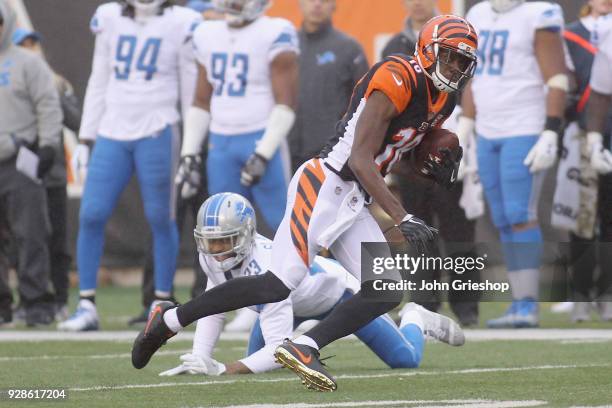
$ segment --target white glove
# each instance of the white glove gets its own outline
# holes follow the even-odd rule
[[[158,375],[163,376],[171,376],[183,374],[201,375],[218,376],[222,374],[226,371],[225,365],[211,358],[201,356],[189,353],[181,356],[180,358],[183,363],[179,366],[163,372]]]
[[[541,134],[537,142],[529,152],[523,163],[524,165],[529,167],[531,173],[534,173],[545,170],[554,165],[557,155],[558,136],[556,132],[549,130],[544,130]]]
[[[458,181],[462,181],[467,173],[476,167],[471,165],[472,169],[468,168],[468,150],[473,141],[473,134],[475,127],[475,120],[465,116],[460,116],[457,123],[456,131],[459,141],[459,143],[462,148],[464,153],[462,157],[458,171],[457,178]]]
[[[589,132],[587,135],[588,150],[590,153],[590,163],[592,168],[600,174],[607,174],[612,172],[612,154],[610,150],[604,149],[602,144],[603,138],[601,134],[597,132]]]
[[[75,148],[72,155],[71,162],[71,169],[76,181],[79,182],[83,182],[86,176],[88,164],[90,149],[87,144],[79,143]]]

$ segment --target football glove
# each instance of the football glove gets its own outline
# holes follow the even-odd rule
[[[201,375],[218,376],[222,374],[226,371],[225,365],[211,358],[196,355],[189,353],[190,354],[185,354],[180,357],[182,364],[172,369],[160,373],[159,376],[171,376],[187,374],[194,375]]]
[[[186,155],[181,158],[178,171],[175,179],[175,183],[180,189],[180,194],[183,199],[188,199],[196,195],[202,183],[202,158],[198,155]]]
[[[450,189],[457,179],[459,168],[463,154],[463,150],[461,146],[453,152],[448,148],[442,148],[438,151],[443,155],[442,159],[430,156],[424,163],[424,167],[437,183],[448,189]]]
[[[590,153],[590,163],[592,168],[600,174],[607,174],[612,172],[612,154],[610,150],[604,149],[602,142],[603,138],[601,134],[597,132],[590,132],[587,134],[588,150]]]
[[[72,154],[71,162],[70,162],[72,173],[74,177],[76,182],[83,182],[85,178],[87,169],[90,152],[90,148],[87,144],[83,143],[79,143],[75,148]]]
[[[37,171],[37,177],[42,178],[49,172],[53,165],[55,157],[55,152],[52,146],[43,146],[39,148],[38,153],[39,161]]]
[[[407,214],[398,226],[405,239],[416,249],[419,254],[424,253],[427,251],[429,243],[435,239],[438,232],[437,229],[429,226],[422,220],[410,214]]]
[[[253,153],[242,168],[241,173],[241,184],[248,187],[258,183],[266,170],[268,161],[262,156],[256,153]]]
[[[524,165],[529,167],[530,172],[534,173],[545,170],[554,165],[557,157],[558,141],[558,137],[557,133],[551,130],[544,130],[536,143],[529,152],[523,163]]]

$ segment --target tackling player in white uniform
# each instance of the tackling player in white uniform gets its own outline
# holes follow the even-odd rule
[[[178,140],[175,128],[180,116],[177,108],[180,97],[184,110],[192,101],[196,75],[191,43],[191,32],[201,20],[200,14],[183,7],[175,6],[165,0],[129,0],[125,2],[111,2],[99,6],[91,22],[91,28],[96,37],[93,64],[85,98],[84,109],[79,137],[81,144],[77,147],[73,161],[74,170],[77,175],[87,166],[87,176],[80,209],[79,231],[77,245],[77,265],[79,273],[80,299],[76,313],[57,327],[72,331],[97,330],[98,317],[95,305],[95,294],[98,268],[103,249],[104,227],[113,210],[120,195],[135,171],[138,177],[146,217],[153,234],[155,293],[157,299],[169,299],[175,271],[175,265],[178,248],[178,235],[174,218],[174,171]],[[95,140],[95,147],[89,160],[89,147]]]
[[[294,329],[303,321],[313,319],[320,320],[332,311],[334,307],[360,290],[360,283],[336,261],[316,256],[310,268],[310,272],[291,295],[284,301],[249,307],[259,313],[259,319],[252,331],[246,358],[225,365],[212,359],[212,353],[223,327],[224,313],[213,315],[198,320],[192,353],[182,356],[183,364],[159,375],[174,375],[186,373],[211,375],[259,373],[282,367],[275,360],[274,349],[292,335]],[[271,266],[272,242],[256,233],[255,213],[249,201],[237,194],[221,193],[211,197],[203,203],[198,214],[194,235],[200,256],[200,263],[208,278],[207,290],[234,278],[264,274]],[[408,304],[403,311],[399,329],[388,315],[381,316],[356,332],[356,336],[360,339],[391,368],[416,368],[420,363],[424,347],[424,334],[429,335],[452,345],[459,346],[464,343],[464,336],[459,326],[449,318],[429,311],[415,304]]]
[[[563,16],[560,6],[546,2],[525,2],[521,0],[490,0],[474,5],[466,17],[476,28],[480,39],[478,48],[479,62],[475,75],[463,98],[463,114],[457,130],[462,146],[475,127],[477,138],[477,150],[480,179],[504,248],[505,258],[514,301],[505,315],[486,323],[491,327],[530,327],[538,325],[538,285],[542,237],[537,218],[537,205],[545,170],[553,165],[557,156],[557,142],[565,106],[565,97],[569,87],[561,35]]]
[[[194,194],[201,180],[198,154],[209,131],[207,167],[209,193],[232,192],[239,193],[254,202],[262,213],[266,224],[274,230],[278,227],[285,211],[287,186],[289,176],[285,139],[294,122],[294,106],[296,101],[298,68],[297,57],[299,50],[295,27],[286,19],[262,16],[268,5],[268,0],[215,0],[216,7],[227,15],[225,21],[205,21],[194,31],[194,45],[198,68],[198,79],[195,100],[186,117],[180,169],[176,181],[181,185],[181,193],[185,199]]]

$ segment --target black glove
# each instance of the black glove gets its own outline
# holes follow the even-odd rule
[[[198,155],[189,155],[181,157],[178,171],[175,180],[175,184],[179,186],[181,197],[184,199],[188,199],[196,195],[202,183],[202,158]]]
[[[249,158],[241,170],[241,184],[248,187],[258,183],[266,170],[268,161],[262,156],[254,152]]]
[[[461,146],[458,146],[458,148],[452,151],[448,148],[442,148],[438,151],[443,155],[443,159],[427,159],[424,166],[437,183],[448,189],[450,189],[457,179],[459,167],[463,154],[463,150]]]
[[[55,156],[55,151],[53,147],[49,146],[43,146],[38,149],[39,164],[38,165],[37,174],[38,178],[43,178],[49,171],[52,167],[54,162]]]
[[[429,243],[435,239],[438,232],[437,229],[429,226],[422,220],[414,216],[409,214],[404,219],[398,226],[405,239],[416,249],[418,254],[427,252]]]

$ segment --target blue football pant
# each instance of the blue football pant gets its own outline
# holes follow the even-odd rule
[[[280,147],[268,163],[266,171],[258,183],[250,187],[243,186],[240,182],[241,169],[255,150],[256,143],[263,136],[264,130],[250,133],[230,136],[213,133],[209,136],[208,156],[207,161],[208,189],[210,195],[223,192],[231,192],[241,194],[254,204],[262,214],[267,225],[274,231],[278,228],[285,212],[288,181],[288,173],[289,165],[287,157],[283,153],[284,146]]]
[[[419,327],[413,324],[409,324],[399,329],[390,317],[386,314],[377,318],[356,332],[355,335],[364,343],[383,361],[391,368],[417,368],[421,361],[425,344],[424,337]],[[252,328],[248,344],[247,355],[251,355],[263,347],[265,343],[258,318]],[[331,310],[324,314],[311,318],[294,317],[294,329],[307,320],[322,320]],[[347,290],[339,303],[353,295]]]
[[[152,231],[153,238],[155,291],[170,292],[174,278],[178,248],[178,234],[175,222],[175,191],[173,179],[179,140],[173,127],[168,126],[156,135],[132,141],[120,141],[98,136],[90,161],[80,208],[80,222],[77,243],[77,262],[81,291],[96,289],[97,276],[104,243],[104,228],[116,205],[121,193],[127,185],[135,170],[138,180],[146,217]]]
[[[528,167],[523,164],[524,159],[537,141],[539,136],[535,135],[508,137],[497,139],[489,139],[479,135],[477,139],[477,150],[479,174],[485,195],[491,211],[493,222],[499,231],[509,272],[528,269],[536,269],[540,267],[541,261],[541,246],[542,238],[540,228],[536,227],[520,231],[513,231],[512,226],[537,220],[537,208],[543,180],[546,173],[531,174]]]

